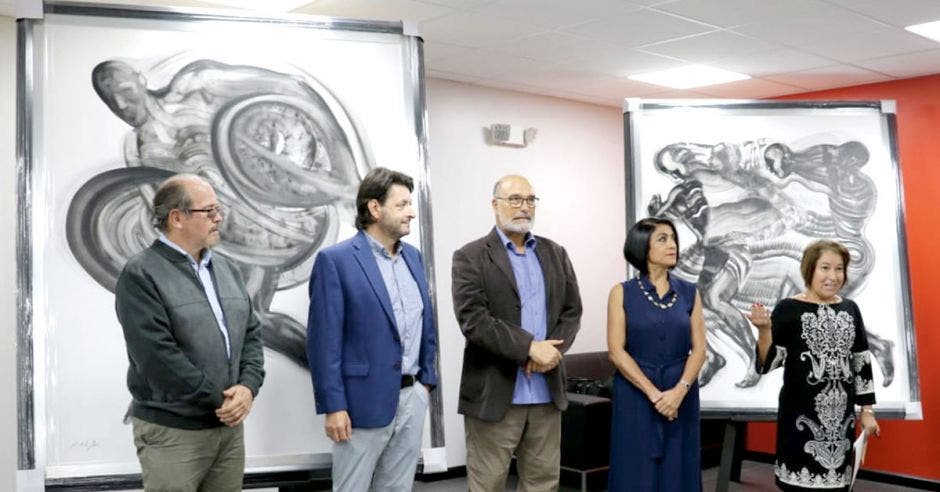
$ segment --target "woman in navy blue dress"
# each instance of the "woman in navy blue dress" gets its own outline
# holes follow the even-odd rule
[[[646,218],[636,223],[628,233],[624,248],[625,259],[640,272],[638,276],[614,286],[609,295],[607,328],[609,357],[618,370],[614,378],[609,487],[611,491],[657,491],[680,492],[701,490],[698,375],[705,359],[706,339],[701,301],[694,285],[672,276],[669,271],[677,264],[679,251],[676,229],[671,221],[659,218]]]

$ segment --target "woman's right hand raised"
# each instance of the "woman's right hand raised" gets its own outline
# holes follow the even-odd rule
[[[769,329],[771,326],[770,311],[762,304],[756,303],[751,306],[750,313],[745,313],[745,317],[750,320],[751,323],[760,330]]]

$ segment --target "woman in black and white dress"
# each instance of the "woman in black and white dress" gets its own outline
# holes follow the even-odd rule
[[[783,490],[848,490],[853,476],[852,447],[857,423],[866,433],[879,435],[880,431],[872,406],[875,402],[871,360],[861,313],[855,302],[837,295],[845,283],[850,254],[846,247],[835,241],[816,241],[804,250],[800,271],[807,287],[804,292],[778,302],[770,316],[765,306],[755,305],[748,316],[758,329],[757,358],[758,372],[765,373],[780,366],[784,368],[783,383],[779,397],[775,469],[776,483]],[[862,407],[856,416],[855,405]]]

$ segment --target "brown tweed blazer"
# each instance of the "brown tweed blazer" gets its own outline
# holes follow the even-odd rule
[[[488,235],[467,244],[454,253],[452,265],[452,290],[455,315],[466,339],[458,407],[458,413],[491,422],[501,421],[511,404],[518,368],[526,362],[533,336],[521,328],[521,305],[515,278],[506,248],[494,228]],[[565,340],[558,348],[563,353],[571,346],[579,329],[582,307],[575,273],[564,248],[547,238],[536,236],[536,251],[544,277],[546,296],[547,339]],[[564,364],[560,364],[545,374],[554,403],[561,411],[567,407]]]

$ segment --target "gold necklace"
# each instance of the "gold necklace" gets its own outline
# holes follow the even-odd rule
[[[676,291],[673,291],[670,301],[666,302],[662,302],[656,301],[653,297],[648,291],[644,289],[639,277],[636,278],[637,283],[643,293],[649,302],[663,310],[668,309],[674,305],[677,300],[678,294]]]

